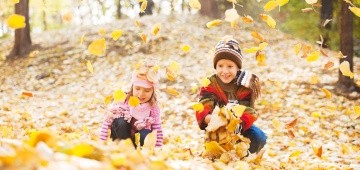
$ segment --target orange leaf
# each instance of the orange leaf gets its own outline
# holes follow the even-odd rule
[[[171,87],[167,87],[166,90],[167,93],[174,96],[179,96],[180,94],[177,90]]]
[[[328,90],[324,88],[321,88],[321,89],[324,93],[327,98],[330,99],[332,96],[331,92]]]
[[[286,124],[285,128],[286,126],[286,129],[292,128],[296,125],[297,121],[297,118],[294,119],[294,120],[287,124]]]
[[[293,131],[292,130],[288,130],[288,134],[287,132],[288,137],[292,139],[295,138],[295,135]]]
[[[253,22],[253,18],[251,16],[247,15],[247,16],[242,17],[243,22],[245,23],[249,23]]]
[[[28,91],[23,91],[22,94],[22,96],[33,97],[33,93]]]
[[[330,61],[329,61],[324,65],[324,69],[328,69],[334,66],[334,63]]]
[[[313,145],[312,148],[314,152],[316,155],[317,156],[320,158],[322,157],[322,146],[318,147],[320,148],[315,148]]]
[[[158,23],[154,25],[152,29],[152,33],[153,35],[157,35],[160,30],[160,24]]]
[[[254,39],[260,40],[258,41],[263,42],[266,40],[262,37],[262,35],[255,31],[253,31],[252,30],[251,35]]]

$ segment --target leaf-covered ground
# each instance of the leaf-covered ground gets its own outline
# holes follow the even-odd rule
[[[256,23],[241,26],[239,30],[233,30],[226,24],[209,30],[205,25],[208,20],[198,16],[157,16],[138,19],[144,25],[136,28],[134,20],[124,20],[105,25],[88,27],[84,26],[32,35],[34,44],[41,45],[27,58],[9,62],[0,61],[0,90],[1,94],[0,107],[1,118],[0,123],[1,138],[0,143],[0,167],[11,169],[30,169],[35,166],[44,169],[114,169],[114,167],[127,167],[135,169],[247,169],[251,167],[257,169],[360,169],[360,125],[355,110],[360,104],[359,100],[349,100],[333,93],[329,99],[322,90],[323,87],[332,93],[338,76],[338,52],[324,50],[329,57],[322,56],[316,62],[309,62],[294,53],[293,47],[299,43],[311,45],[315,49],[319,49],[317,45],[301,41],[279,31],[268,29],[266,25]],[[217,41],[225,35],[232,35],[241,42],[243,49],[258,45],[251,36],[250,31],[256,31],[262,34],[269,44],[264,50],[266,57],[266,66],[258,66],[254,54],[245,53],[244,67],[258,75],[262,81],[262,95],[255,107],[262,114],[255,124],[266,132],[268,139],[261,162],[243,161],[235,160],[226,164],[218,160],[212,160],[201,157],[204,147],[204,134],[198,127],[191,106],[197,101],[199,80],[213,73],[211,53]],[[120,89],[127,90],[132,69],[139,60],[150,56],[158,59],[163,74],[158,94],[161,105],[165,143],[161,150],[156,149],[154,155],[151,150],[135,151],[125,142],[100,142],[97,137],[105,113],[104,106],[104,98],[112,94],[114,90]],[[105,28],[107,45],[106,55],[101,57],[90,55],[87,48],[91,41],[101,37],[97,31],[101,28]],[[175,81],[169,81],[162,70],[175,60],[181,67]],[[11,50],[12,40],[2,41],[0,50],[2,59]],[[110,32],[116,29],[123,29],[124,35],[116,42],[111,39]],[[355,66],[355,80],[359,85],[360,62],[359,58],[354,58]],[[157,23],[161,23],[160,33],[155,36],[150,35],[152,26]],[[148,34],[148,43],[144,44],[138,35],[140,31]],[[95,73],[89,73],[86,65],[87,61],[91,61]],[[322,68],[329,61],[333,61],[336,65],[329,69]],[[185,53],[182,49],[183,45],[189,45],[190,51]],[[29,91],[33,94],[32,98],[21,94],[25,91]],[[83,34],[85,38],[83,44],[79,43]],[[29,137],[37,131],[37,137]]]

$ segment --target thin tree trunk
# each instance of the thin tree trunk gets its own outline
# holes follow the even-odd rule
[[[327,23],[324,27],[323,25],[325,21],[329,19],[329,20],[333,18],[333,0],[322,0],[321,3],[322,7],[321,8],[321,17],[319,26],[322,32],[323,36],[323,42],[322,47],[327,48],[329,48],[330,35],[329,34],[331,30],[332,25],[331,22]]]
[[[116,8],[117,6],[116,11],[116,18],[119,19],[122,17],[121,8],[122,8],[120,0],[116,0],[115,2],[116,4]]]
[[[340,63],[347,61],[349,62],[351,72],[353,72],[354,65],[353,60],[353,16],[352,12],[348,9],[349,5],[349,4],[344,1],[341,1],[341,5],[340,24],[340,50],[346,58],[344,58],[340,59]],[[355,91],[359,91],[359,89],[356,85],[354,81],[354,79],[350,79],[348,76],[344,76],[341,72],[340,69],[338,74],[339,78],[337,84],[337,90],[342,93],[349,93]]]
[[[201,5],[200,14],[214,18],[220,17],[220,13],[218,8],[217,1],[213,0],[201,0]]]
[[[18,14],[24,16],[26,25],[24,28],[18,29],[15,30],[15,39],[13,48],[11,52],[7,57],[7,59],[13,59],[17,57],[25,57],[26,54],[28,54],[31,48],[31,43],[32,45],[30,34],[29,14],[29,0],[20,0],[20,2],[15,5],[15,14]]]
[[[42,12],[43,26],[43,30],[47,30],[47,26],[46,15],[46,10],[43,10]],[[46,0],[43,0],[43,4],[46,5]]]

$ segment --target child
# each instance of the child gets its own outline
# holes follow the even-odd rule
[[[140,133],[140,145],[143,146],[145,137],[150,133],[155,130],[157,131],[157,136],[156,147],[162,146],[163,142],[163,134],[161,125],[160,112],[159,108],[157,104],[156,95],[155,91],[156,89],[158,78],[156,74],[157,70],[153,67],[146,65],[142,66],[133,73],[131,81],[132,86],[126,97],[125,101],[113,104],[109,109],[111,114],[106,117],[101,128],[100,139],[105,141],[108,137],[108,129],[111,128],[111,134],[110,136],[112,140],[120,139],[124,139],[131,138],[134,143],[134,133]],[[139,98],[140,104],[135,107],[129,105],[129,98],[132,96]]]
[[[213,63],[216,74],[212,75],[209,79],[211,83],[206,87],[202,87],[200,90],[200,101],[204,107],[203,111],[200,112],[196,111],[196,118],[200,129],[205,130],[205,129],[210,121],[212,112],[216,106],[222,107],[230,103],[235,103],[253,108],[255,100],[260,94],[260,85],[257,76],[246,71],[239,70],[242,68],[242,59],[243,59],[239,45],[236,40],[231,39],[226,41],[224,40],[218,42],[213,59]],[[242,122],[236,132],[250,139],[251,143],[249,149],[250,153],[259,152],[264,146],[267,138],[263,131],[254,125],[253,124],[256,120],[258,116],[254,110],[250,108],[245,111],[241,117]]]

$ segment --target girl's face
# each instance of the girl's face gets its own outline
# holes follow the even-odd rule
[[[235,78],[236,74],[239,69],[237,65],[232,61],[227,59],[221,59],[217,62],[216,67],[216,75],[221,79],[223,83],[229,83]]]
[[[154,90],[154,88],[146,88],[139,86],[133,86],[133,96],[137,97],[140,101],[141,104],[148,102],[149,102],[153,94]]]

